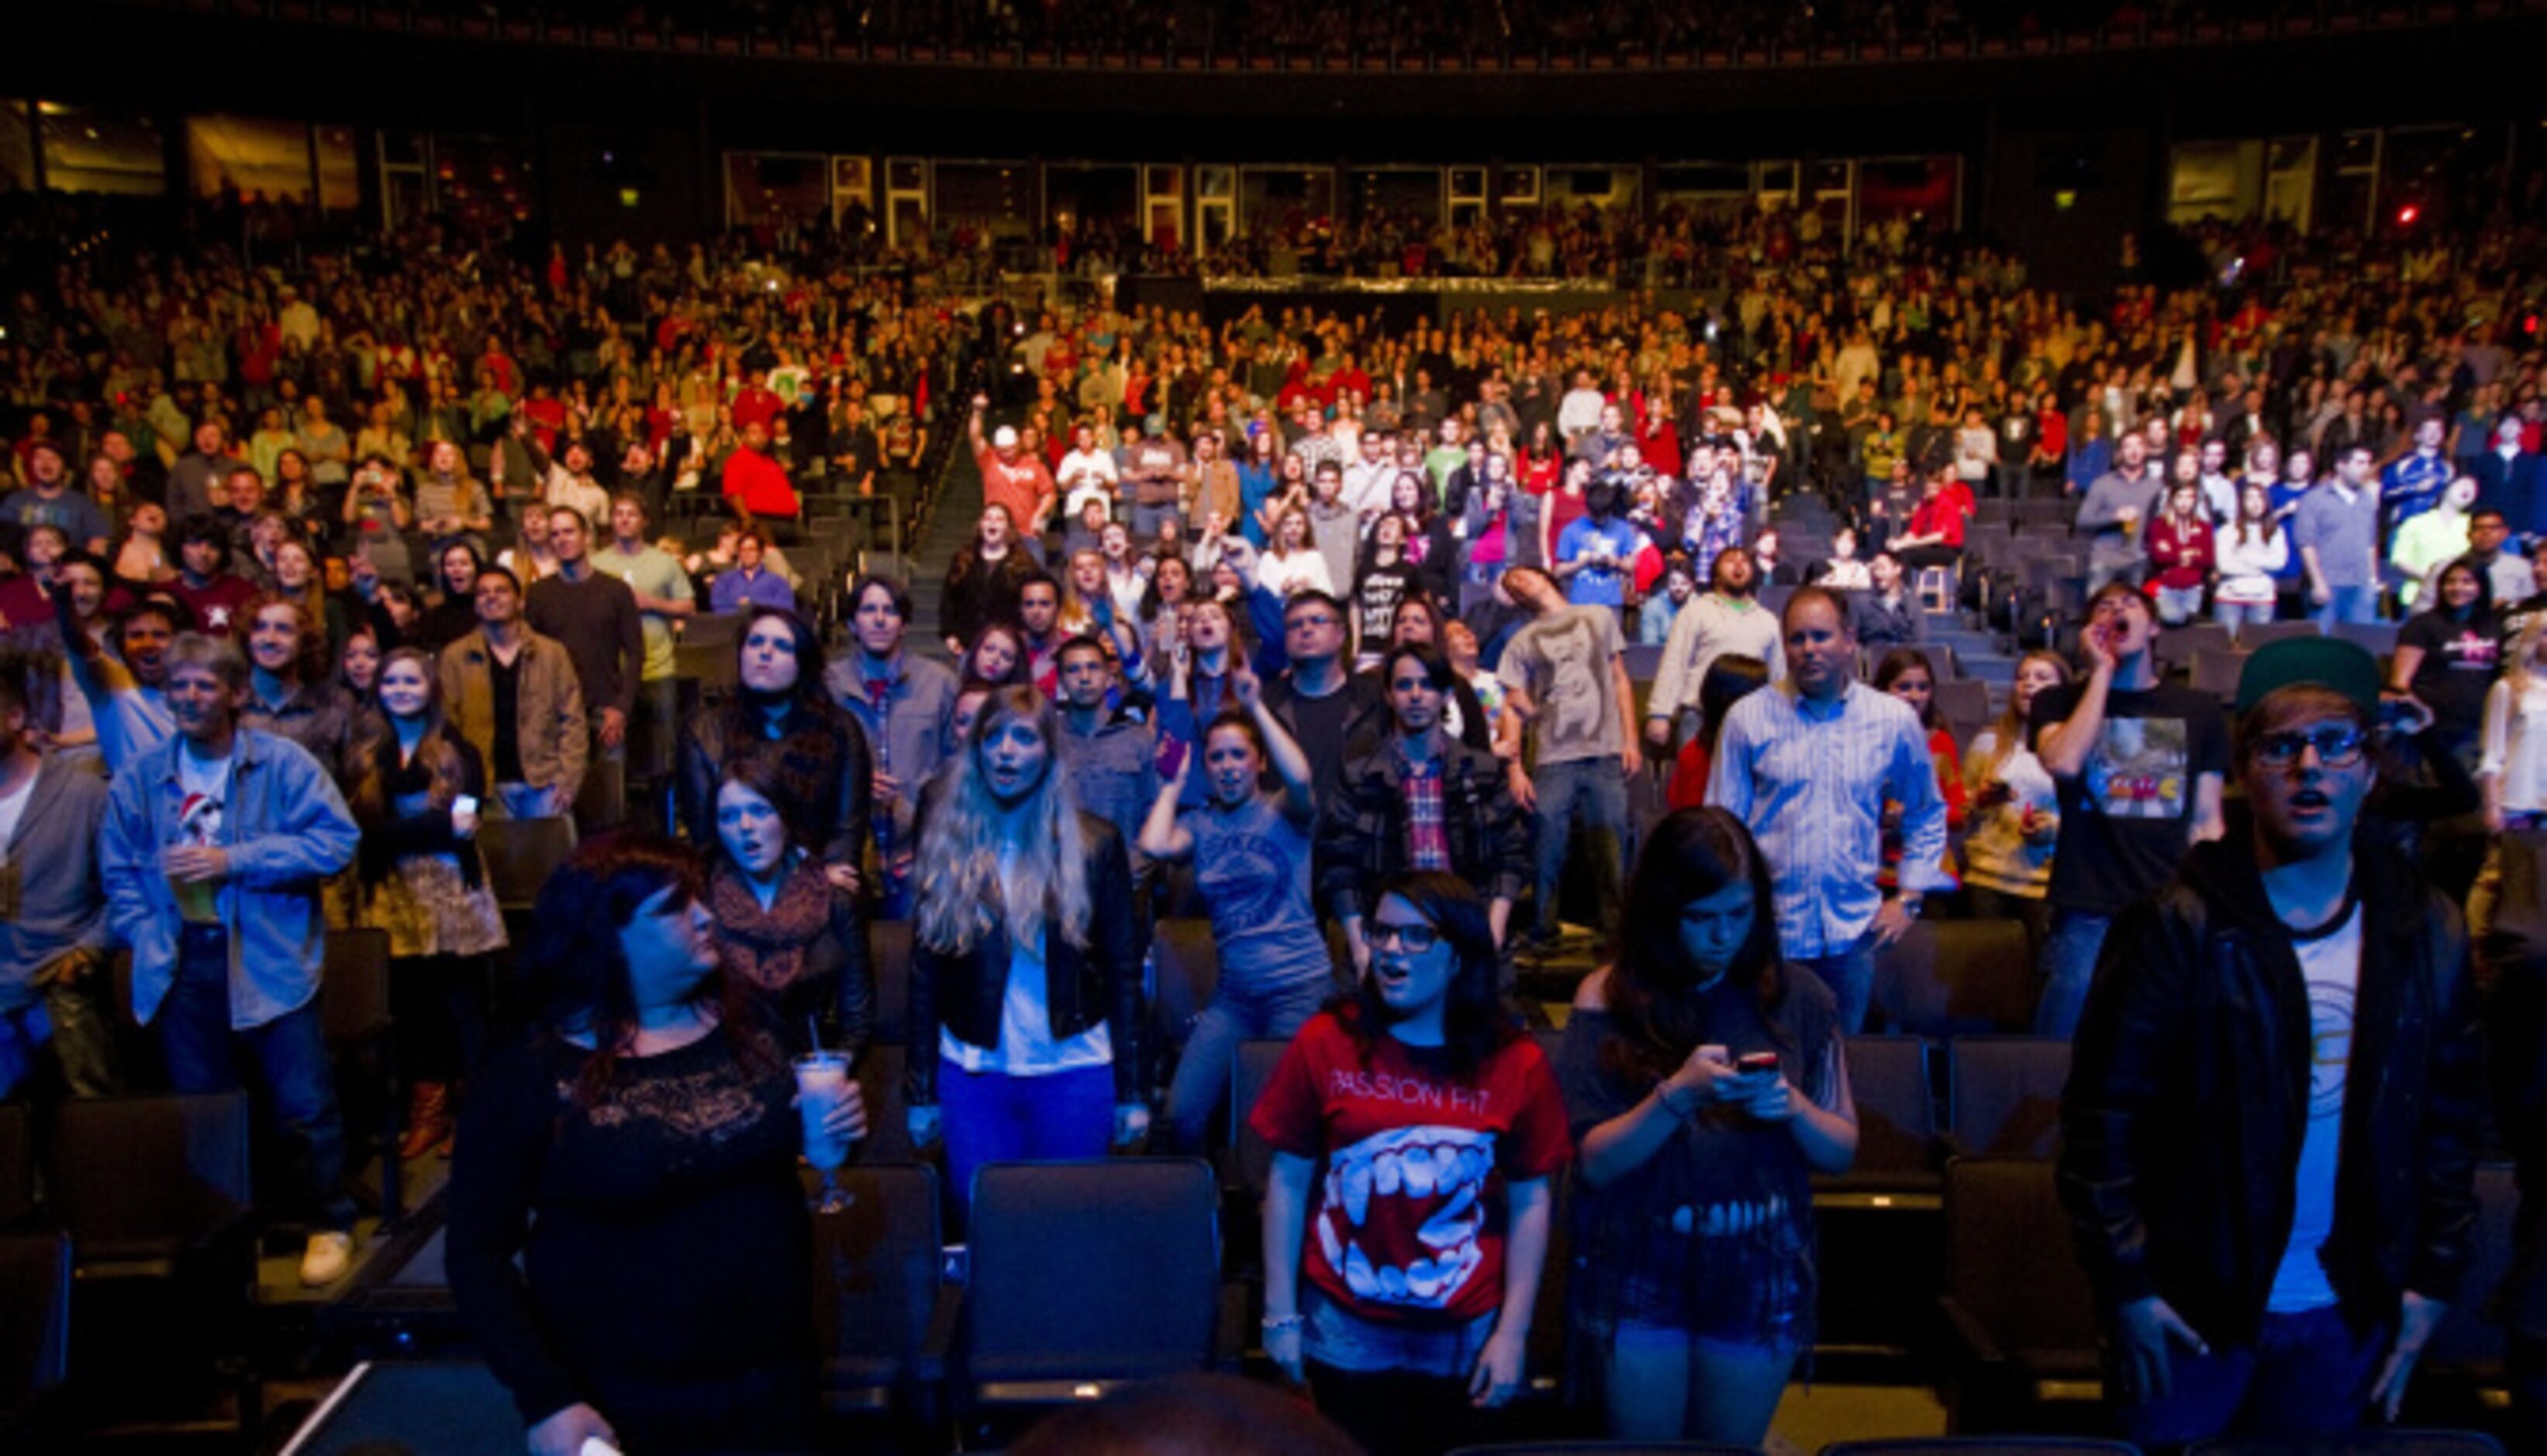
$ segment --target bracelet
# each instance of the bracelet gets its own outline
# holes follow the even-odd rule
[[[1283,1316],[1267,1316],[1262,1319],[1261,1326],[1264,1332],[1271,1334],[1300,1328],[1304,1323],[1303,1317],[1297,1314]]]

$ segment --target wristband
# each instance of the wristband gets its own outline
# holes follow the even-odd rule
[[[1271,1334],[1300,1328],[1304,1323],[1303,1317],[1297,1314],[1283,1316],[1268,1315],[1262,1319],[1261,1326],[1264,1332]]]

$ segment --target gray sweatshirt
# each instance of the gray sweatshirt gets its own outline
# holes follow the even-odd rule
[[[0,1012],[14,1012],[36,1002],[42,994],[32,982],[37,969],[77,945],[103,953],[113,944],[106,916],[106,896],[98,865],[97,838],[107,806],[108,784],[95,753],[53,751],[44,755],[28,804],[5,853],[5,874],[14,880],[18,901],[14,916],[0,915]]]

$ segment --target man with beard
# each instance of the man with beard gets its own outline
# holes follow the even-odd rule
[[[1711,591],[1685,604],[1676,614],[1660,657],[1648,702],[1645,724],[1646,740],[1658,748],[1671,746],[1675,719],[1685,712],[1695,715],[1701,685],[1715,658],[1728,652],[1752,656],[1769,663],[1773,680],[1784,674],[1778,618],[1756,602],[1757,567],[1748,552],[1736,546],[1719,552],[1711,565]],[[1696,731],[1694,716],[1689,730]]]

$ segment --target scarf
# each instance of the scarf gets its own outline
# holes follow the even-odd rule
[[[765,910],[740,871],[722,870],[714,877],[709,896],[726,968],[765,990],[783,990],[802,977],[807,950],[828,925],[831,909],[831,889],[818,864],[807,858],[785,875],[773,899]]]

